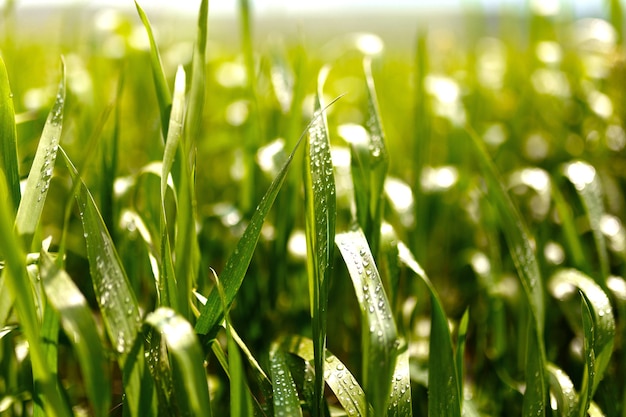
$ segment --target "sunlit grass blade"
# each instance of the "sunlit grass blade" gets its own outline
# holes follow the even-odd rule
[[[346,412],[348,416],[352,417],[372,415],[373,411],[368,403],[365,393],[354,376],[340,360],[326,349],[325,356],[324,379]],[[312,340],[308,338],[297,336],[293,336],[285,339],[281,344],[282,349],[295,355],[310,363],[314,362],[314,344]]]
[[[198,141],[202,124],[202,119],[204,107],[205,95],[206,67],[206,54],[208,26],[208,16],[209,0],[201,0],[200,5],[197,23],[197,34],[192,61],[192,67],[185,127],[185,154],[187,158],[191,156],[187,153],[192,149],[192,145]]]
[[[302,411],[295,383],[285,360],[283,352],[278,349],[274,349],[270,354],[270,370],[273,384],[273,395],[274,415],[279,416],[293,416],[295,417],[302,416]]]
[[[572,269],[565,269],[557,272],[549,281],[549,287],[552,295],[560,301],[566,301],[574,295],[577,288],[583,298],[581,306],[582,312],[582,328],[584,339],[584,350],[585,370],[583,375],[580,399],[580,410],[579,415],[583,416],[587,411],[594,394],[608,367],[613,350],[615,335],[615,320],[609,298],[599,285],[589,277],[579,271]]]
[[[42,392],[34,392],[35,396],[41,396],[46,411],[55,416],[70,416],[71,412],[66,402],[61,396],[48,364],[42,342],[40,329],[41,323],[38,316],[30,280],[26,267],[26,256],[20,240],[13,230],[13,210],[10,206],[9,201],[1,198],[0,205],[0,251],[3,255],[5,263],[1,273],[7,289],[11,293],[20,322],[20,326],[29,343],[29,351],[32,364],[33,377],[37,384],[37,389]],[[0,189],[7,189],[6,181],[3,171],[0,171]]]
[[[584,206],[596,247],[600,269],[600,276],[594,275],[596,281],[602,288],[606,289],[606,284],[610,271],[608,252],[606,246],[606,242],[601,229],[601,224],[602,218],[605,213],[603,201],[603,195],[600,183],[594,167],[587,163],[582,161],[576,161],[564,165],[563,170],[564,175],[573,185],[580,197]]]
[[[152,383],[146,383],[144,363],[143,348],[137,348],[137,337],[141,324],[139,309],[135,294],[128,280],[114,245],[91,194],[83,182],[69,158],[61,148],[61,152],[73,181],[79,181],[80,185],[75,195],[78,204],[86,242],[90,273],[96,298],[110,342],[115,350],[118,363],[124,374],[124,381],[126,386],[125,399],[130,409],[131,415],[153,415],[156,406]]]
[[[181,415],[190,416],[211,416],[211,409],[206,374],[203,364],[203,353],[196,335],[188,321],[169,308],[161,307],[148,315],[145,320],[146,324],[153,327],[163,338],[171,359],[171,367],[176,404]]]
[[[571,257],[573,265],[577,268],[588,273],[591,273],[590,263],[585,257],[580,238],[576,229],[571,207],[565,200],[559,188],[553,185],[551,188],[555,208],[558,213],[561,223],[564,235],[564,241]]]
[[[368,57],[364,62],[364,70],[366,79],[368,102],[368,114],[365,127],[368,133],[367,141],[352,141],[351,146],[351,164],[357,215],[357,219],[366,236],[374,254],[378,254],[384,196],[383,189],[389,163],[389,157],[387,151],[379,112],[374,83],[371,71],[371,63]]]
[[[323,408],[323,378],[324,354],[326,342],[327,316],[329,283],[334,252],[336,205],[335,184],[327,122],[320,103],[320,93],[318,92],[315,101],[316,120],[309,126],[305,150],[304,167],[305,211],[306,222],[307,264],[310,305],[315,356],[314,364],[315,374],[315,391],[317,399],[313,409],[313,416],[321,416]],[[327,70],[322,69],[318,85],[322,86]]]
[[[62,69],[62,77],[57,92],[55,102],[49,114],[43,130],[35,156],[17,212],[15,223],[16,231],[25,237],[26,246],[30,249],[30,242],[39,222],[47,195],[56,159],[62,129],[65,98],[65,65]]]
[[[8,188],[6,195],[11,197],[11,200],[14,210],[18,207],[21,197],[19,171],[19,163],[17,151],[17,135],[13,102],[13,96],[10,86],[6,67],[3,59],[0,56],[0,169],[3,170]]]
[[[429,397],[428,406],[429,416],[436,417],[442,416],[460,417],[462,409],[461,382],[461,375],[457,370],[457,365],[447,318],[438,294],[424,271],[404,243],[400,242],[398,246],[399,259],[420,278],[427,287],[430,293],[432,309],[431,328],[429,347],[429,367],[428,385]]]
[[[232,303],[243,281],[246,272],[250,263],[261,232],[261,227],[284,181],[291,163],[304,135],[303,134],[276,176],[259,204],[234,251],[229,257],[220,278],[224,289],[227,307]],[[201,334],[209,333],[219,324],[223,316],[223,312],[217,291],[213,290],[209,295],[195,326],[196,331]],[[314,123],[319,115],[309,123]],[[334,103],[335,98],[326,108]]]
[[[474,146],[474,152],[477,157],[489,191],[489,201],[493,203],[512,258],[522,284],[531,314],[531,325],[527,336],[526,373],[526,388],[523,407],[525,415],[541,416],[545,414],[546,406],[546,395],[545,348],[543,339],[545,315],[545,310],[542,279],[536,256],[531,243],[531,237],[522,218],[503,185],[493,162],[490,158],[481,139],[472,130],[468,129],[468,133]]]
[[[64,270],[59,269],[47,253],[42,252],[40,259],[40,271],[41,277],[49,303],[58,312],[63,328],[75,351],[79,361],[87,394],[93,407],[94,415],[99,416],[107,416],[110,410],[111,396],[111,386],[107,363],[95,322],[86,300],[78,288]]]
[[[364,386],[367,397],[373,408],[374,415],[382,416],[386,411],[391,389],[391,380],[395,369],[399,343],[396,326],[388,300],[366,238],[362,230],[358,230],[337,234],[335,239],[349,272],[361,311]]]
[[[409,361],[410,355],[408,349],[404,349],[398,356],[393,378],[391,395],[387,412],[387,417],[408,417],[412,416],[411,382]]]
[[[548,379],[552,394],[557,402],[557,410],[562,417],[574,417],[578,415],[578,397],[573,383],[569,377],[563,370],[552,364],[548,363],[546,368],[548,373]]]
[[[163,138],[167,136],[168,125],[172,103],[172,99],[163,68],[157,44],[156,43],[151,25],[147,16],[137,1],[134,2],[138,13],[147,33],[150,44],[150,58],[153,77],[160,113],[162,126]]]

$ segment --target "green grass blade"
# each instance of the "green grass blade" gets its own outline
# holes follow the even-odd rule
[[[459,324],[457,337],[456,358],[456,367],[458,375],[459,393],[463,394],[464,392],[463,384],[464,376],[464,359],[465,349],[467,338],[467,334],[469,322],[470,315],[469,314],[469,307],[463,315]]]
[[[97,328],[86,300],[80,291],[66,272],[58,268],[47,253],[42,252],[40,259],[40,274],[48,300],[53,307],[59,314],[63,328],[75,351],[79,361],[88,398],[89,398],[96,416],[107,416],[110,410],[111,396],[111,387],[107,364],[101,340],[97,332]]]
[[[10,86],[6,67],[3,59],[0,56],[0,162],[0,169],[4,171],[8,188],[8,192],[3,194],[11,197],[11,201],[14,209],[19,205],[21,197],[19,171],[19,163],[17,151],[17,135],[13,102],[13,96]]]
[[[199,9],[197,25],[197,35],[192,62],[191,80],[189,91],[189,100],[187,110],[185,127],[186,131],[185,140],[186,144],[185,155],[190,156],[188,152],[199,139],[205,100],[206,64],[206,56],[208,16],[209,0],[202,0]]]
[[[545,414],[546,402],[545,348],[543,338],[545,315],[545,311],[542,280],[537,260],[531,244],[531,237],[518,211],[500,180],[495,165],[489,156],[481,139],[472,131],[468,129],[468,133],[474,146],[474,150],[477,157],[489,191],[489,198],[496,208],[501,227],[527,299],[531,314],[531,328],[529,329],[527,358],[526,369],[526,383],[527,389],[524,396],[524,415],[540,416]]]
[[[363,362],[363,374],[365,391],[376,416],[383,416],[386,410],[391,390],[391,381],[396,365],[396,360],[398,353],[398,338],[396,325],[392,315],[392,311],[366,238],[362,230],[359,230],[337,234],[335,240],[348,269],[361,311]]]
[[[557,402],[557,409],[561,417],[574,417],[577,415],[578,405],[578,399],[573,382],[565,372],[553,364],[548,363],[547,365],[548,379],[551,391]]]
[[[593,396],[608,367],[613,350],[615,335],[615,320],[609,299],[600,286],[589,277],[579,271],[572,269],[565,269],[559,271],[550,278],[549,285],[552,294],[560,301],[564,301],[576,292],[567,291],[573,287],[577,287],[583,297],[582,304],[582,311],[585,359],[585,368],[581,393],[580,416],[586,413]]]
[[[429,355],[429,374],[428,381],[429,395],[428,408],[429,416],[436,417],[461,417],[461,391],[460,376],[456,368],[456,360],[447,318],[439,297],[432,283],[405,244],[400,242],[398,246],[399,259],[421,279],[427,287],[431,295],[432,315]]]
[[[190,416],[211,416],[211,409],[206,374],[203,364],[204,355],[196,335],[190,323],[174,311],[168,308],[161,307],[148,315],[144,322],[158,331],[165,342],[171,361],[172,374],[175,398],[181,415]]]
[[[606,289],[606,281],[610,273],[610,269],[608,253],[606,246],[606,241],[601,229],[601,222],[605,212],[603,201],[603,195],[600,183],[594,167],[587,163],[582,161],[576,161],[566,164],[563,168],[564,175],[572,184],[579,195],[585,209],[586,213],[596,246],[600,268],[600,276],[596,276],[596,281],[602,288]]]
[[[134,2],[138,13],[147,33],[150,44],[150,58],[153,77],[160,113],[162,126],[163,138],[167,137],[168,125],[172,103],[172,99],[166,78],[164,72],[157,44],[156,43],[151,25],[147,16],[137,1]]]
[[[270,370],[273,383],[273,395],[274,415],[279,416],[293,416],[295,417],[302,416],[302,411],[296,388],[296,386],[282,351],[277,349],[270,352]]]
[[[387,412],[387,417],[408,417],[412,416],[412,408],[411,387],[410,370],[409,361],[410,357],[408,349],[404,349],[398,356],[394,373],[390,400]]]
[[[40,328],[41,324],[38,317],[29,277],[26,268],[26,257],[19,238],[13,231],[13,211],[6,199],[1,199],[0,204],[0,251],[3,255],[5,263],[2,272],[2,277],[6,287],[13,297],[17,313],[20,319],[20,325],[29,343],[29,350],[32,363],[33,376],[37,383],[37,390],[41,389],[41,393],[35,391],[35,395],[42,394],[45,410],[53,416],[70,416],[71,413],[67,404],[62,398],[57,388],[57,382],[53,377],[47,361],[41,338]],[[6,181],[3,171],[0,171],[0,189],[7,189]]]
[[[368,414],[372,415],[373,411],[369,405],[364,392],[357,380],[342,362],[334,355],[326,349],[325,356],[324,379],[346,412],[349,417],[360,417]],[[314,344],[312,340],[308,338],[297,336],[292,336],[284,340],[281,344],[282,349],[295,355],[310,363],[314,362]]]
[[[26,247],[30,246],[30,242],[39,222],[43,209],[56,159],[62,129],[65,98],[65,68],[63,64],[62,77],[58,89],[55,102],[45,124],[34,159],[29,173],[24,192],[17,211],[15,226],[20,235],[26,236]]]
[[[315,354],[314,368],[315,372],[315,391],[317,400],[313,409],[313,416],[321,416],[323,411],[323,378],[324,354],[326,343],[327,315],[329,283],[334,252],[334,245],[336,210],[336,193],[327,122],[320,103],[320,93],[318,92],[315,101],[316,120],[309,127],[305,150],[304,168],[305,210],[306,223],[307,264],[310,304]],[[320,79],[325,78],[325,70],[321,70]],[[324,85],[321,80],[318,85]]]
[[[261,227],[269,211],[273,204],[284,181],[293,158],[305,134],[303,134],[276,176],[256,209],[247,227],[233,252],[229,257],[220,278],[223,284],[227,307],[231,305],[243,281],[245,274],[250,263],[261,232]],[[223,316],[223,311],[217,290],[213,290],[209,295],[195,326],[196,331],[201,334],[206,334],[212,331],[220,322]],[[317,120],[318,115],[312,120],[307,128]],[[335,99],[324,108],[324,110],[334,103]]]

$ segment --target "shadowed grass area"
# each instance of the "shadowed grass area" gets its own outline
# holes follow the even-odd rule
[[[620,1],[606,1],[606,18],[576,17],[565,3],[557,14],[531,4],[527,10],[482,12],[477,5],[466,7],[447,25],[434,22],[411,31],[401,46],[373,33],[344,33],[320,45],[315,34],[266,37],[256,30],[254,9],[248,1],[238,2],[240,46],[211,32],[209,1],[203,0],[184,29],[173,12],[165,17],[138,1],[131,13],[108,9],[84,14],[79,26],[68,9],[60,27],[41,28],[49,37],[28,36],[17,1],[3,4],[0,49],[0,417],[57,415],[136,416],[166,415],[303,416],[625,416],[626,214],[626,109],[623,98],[626,65]],[[180,27],[168,36],[168,24]]]

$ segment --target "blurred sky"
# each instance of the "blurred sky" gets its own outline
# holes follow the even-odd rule
[[[255,11],[258,15],[271,14],[286,14],[295,15],[303,13],[329,13],[350,10],[354,10],[378,12],[383,11],[390,12],[396,10],[450,11],[459,10],[465,5],[472,4],[479,5],[486,9],[497,10],[501,7],[523,10],[527,4],[529,0],[251,0]],[[567,7],[572,7],[577,15],[594,14],[602,13],[607,0],[530,0],[529,2],[541,5],[560,4]],[[133,8],[133,0],[14,0],[19,6],[51,6],[60,4],[93,5],[127,6]],[[156,8],[174,8],[194,13],[198,10],[199,0],[143,0],[139,2],[145,9]],[[238,0],[211,0],[209,4],[210,12],[216,14],[230,14],[235,12]],[[4,6],[9,0],[0,0],[0,5]]]

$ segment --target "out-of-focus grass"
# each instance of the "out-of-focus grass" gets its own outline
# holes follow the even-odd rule
[[[301,415],[586,415],[626,416],[624,339],[626,306],[625,151],[626,144],[624,92],[626,71],[620,2],[606,1],[606,19],[575,18],[564,3],[560,15],[541,11],[539,2],[518,14],[505,10],[488,15],[474,6],[463,9],[463,25],[416,28],[410,53],[371,34],[347,34],[321,46],[306,38],[267,41],[254,35],[254,9],[240,1],[241,48],[220,44],[206,25],[208,3],[203,1],[189,37],[165,38],[165,22],[137,5],[137,16],[107,9],[88,16],[81,28],[66,14],[64,31],[52,26],[46,39],[24,37],[12,1],[3,6],[0,34],[0,160],[0,416],[91,414],[134,415],[176,414]],[[54,162],[60,144],[65,164]]]

